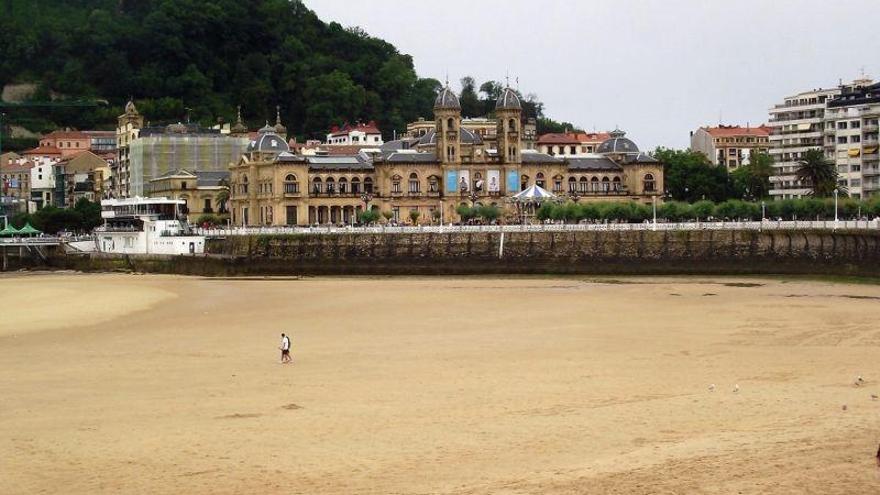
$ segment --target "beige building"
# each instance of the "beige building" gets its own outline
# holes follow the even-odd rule
[[[124,198],[129,196],[131,173],[131,145],[138,137],[140,131],[144,126],[144,118],[137,110],[132,100],[126,104],[124,114],[120,115],[117,120],[116,140],[117,144],[117,159],[112,170],[112,193],[114,197]]]
[[[203,214],[212,214],[222,218],[228,218],[227,205],[220,191],[228,191],[228,184],[229,172],[219,171],[202,171],[194,172],[186,170],[174,170],[151,180],[147,192],[147,197],[157,198],[161,197],[184,200],[185,204],[182,209],[186,213],[189,223],[195,223]]]
[[[492,149],[496,147],[497,120],[492,118],[480,117],[478,118],[463,118],[461,122],[462,129],[479,136],[482,141],[487,148]],[[436,130],[436,122],[420,118],[418,121],[407,124],[407,131],[400,139],[419,138],[431,132]],[[536,149],[536,137],[537,135],[535,119],[527,119],[522,126],[522,133],[520,141],[520,145],[522,150]]]
[[[720,125],[716,127],[702,127],[691,133],[691,149],[702,153],[711,161],[719,166],[725,166],[731,172],[739,167],[749,163],[749,158],[752,153],[768,153],[770,148],[769,140],[771,128],[763,125],[756,127],[746,126]]]
[[[567,157],[582,157],[595,153],[599,146],[611,137],[610,133],[604,132],[597,133],[575,132],[567,131],[563,133],[549,133],[539,136],[536,143],[536,149],[541,152],[552,156]]]
[[[61,207],[73,207],[79,199],[85,198],[91,201],[99,201],[108,197],[110,192],[105,188],[110,172],[112,162],[90,151],[83,151],[75,155],[69,156],[55,164],[56,184],[55,205]]]
[[[839,175],[839,185],[846,188],[850,197],[859,198],[877,195],[880,191],[880,158],[878,138],[878,118],[880,118],[880,83],[874,84],[869,80],[859,80],[850,85],[842,87],[839,96],[828,100],[825,115],[824,132],[826,157],[835,162]]]
[[[483,124],[476,130],[465,126],[458,98],[447,86],[436,98],[432,125],[420,124],[426,131],[386,143],[375,153],[365,152],[344,156],[305,156],[291,153],[287,142],[268,126],[262,129],[241,159],[230,168],[232,222],[236,225],[350,224],[357,222],[357,214],[367,208],[378,208],[400,222],[409,222],[411,212],[418,212],[418,223],[457,222],[459,218],[455,211],[459,205],[494,205],[509,211],[507,198],[532,185],[538,185],[558,195],[587,200],[629,200],[649,203],[663,191],[663,171],[659,161],[644,153],[621,131],[614,132],[595,150],[596,154],[585,157],[557,157],[531,150],[522,150],[523,127],[521,102],[515,92],[507,87],[497,102],[490,146],[484,136],[491,133]]]

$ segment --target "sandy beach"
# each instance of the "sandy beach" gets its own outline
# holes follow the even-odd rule
[[[880,492],[880,472],[875,459],[880,437],[880,369],[880,286],[748,278],[629,278],[613,280],[570,278],[331,278],[238,280],[116,274],[44,274],[0,276],[0,493],[300,494],[498,494],[547,493],[855,494]],[[280,332],[292,333],[294,365],[278,364]]]

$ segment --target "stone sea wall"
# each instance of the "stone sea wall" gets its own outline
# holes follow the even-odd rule
[[[153,256],[120,258],[97,255],[77,261],[71,268],[103,270],[108,269],[223,276],[235,275],[372,274],[382,275],[427,274],[800,274],[880,276],[880,231],[731,231],[701,230],[672,232],[633,231],[504,233],[503,247],[500,233],[319,234],[237,236],[209,241],[206,256],[184,257]]]

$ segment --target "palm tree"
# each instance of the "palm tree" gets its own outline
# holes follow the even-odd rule
[[[224,213],[227,211],[226,207],[230,197],[230,193],[229,186],[224,179],[220,183],[221,189],[217,192],[216,200],[218,207],[219,213]]]
[[[818,197],[826,197],[831,195],[834,190],[838,188],[838,176],[836,165],[825,158],[824,153],[820,150],[813,149],[805,152],[796,171],[796,175],[799,181],[808,186],[812,189],[812,195]]]

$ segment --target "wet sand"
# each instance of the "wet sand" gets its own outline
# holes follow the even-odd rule
[[[579,278],[427,278],[228,280],[159,276],[65,274],[0,277],[3,294],[0,315],[0,494],[149,493],[153,494],[336,493],[572,494],[577,493],[799,493],[879,493],[880,474],[874,458],[880,439],[880,381],[880,286],[761,279],[645,278],[598,282]],[[294,365],[278,365],[279,333],[292,332]]]

